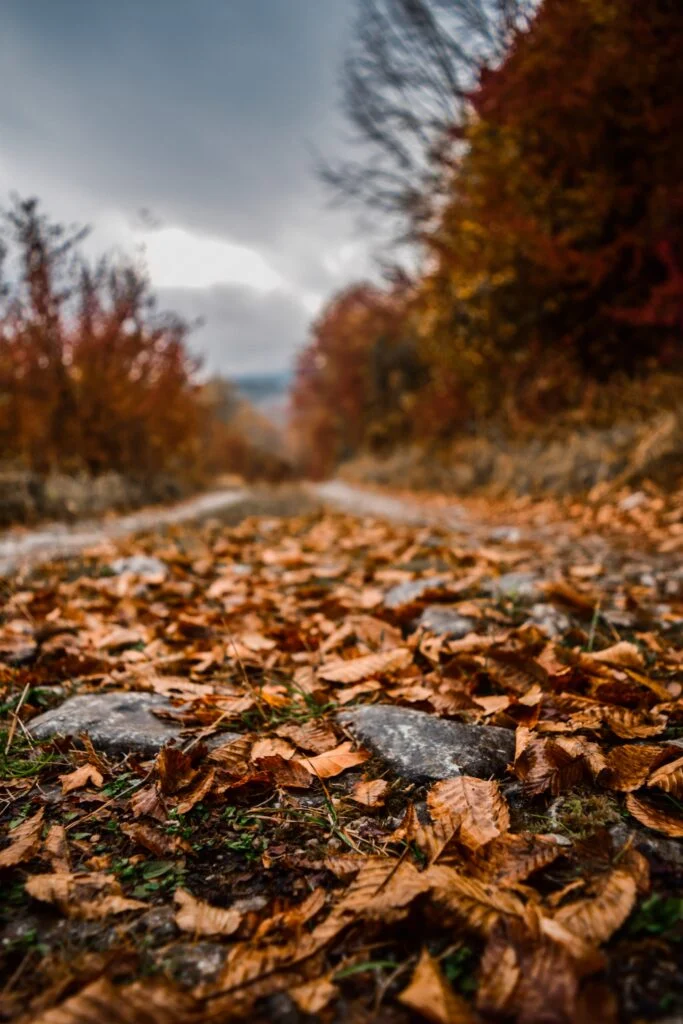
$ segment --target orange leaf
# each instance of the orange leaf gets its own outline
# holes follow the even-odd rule
[[[352,742],[348,741],[341,744],[333,750],[316,756],[310,759],[301,759],[300,763],[312,774],[320,778],[328,778],[333,777],[350,768],[366,762],[372,756],[366,751],[352,751]]]
[[[197,936],[231,935],[239,928],[242,918],[242,914],[235,910],[218,908],[196,898],[184,889],[178,889],[174,894],[174,899],[179,908],[176,912],[175,919],[176,925],[183,931],[189,932]]]
[[[59,778],[62,784],[62,793],[65,794],[73,790],[84,787],[90,783],[97,787],[101,787],[103,783],[103,777],[100,771],[92,764],[86,763],[77,768],[70,773],[60,775]]]
[[[463,998],[453,990],[444,977],[438,963],[425,948],[422,953],[413,973],[410,983],[398,996],[399,1002],[434,1024],[473,1024],[478,1018]]]
[[[318,674],[320,678],[329,682],[346,683],[356,683],[367,679],[375,675],[390,673],[409,666],[412,662],[412,652],[407,648],[401,646],[387,651],[383,651],[352,659],[329,662],[320,667]]]
[[[382,806],[384,802],[388,788],[388,783],[384,780],[364,780],[357,783],[354,787],[351,795],[351,799],[364,806],[371,808],[376,808]]]
[[[652,829],[673,837],[683,837],[683,817],[660,809],[649,802],[629,793],[626,799],[626,808],[639,822]]]
[[[0,852],[0,869],[14,866],[32,857],[37,851],[40,841],[44,815],[44,808],[41,808],[36,814],[17,825],[10,833],[10,845]]]

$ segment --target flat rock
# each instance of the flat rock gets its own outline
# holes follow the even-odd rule
[[[509,598],[527,600],[534,600],[541,596],[537,576],[530,572],[512,571],[490,581],[490,593],[497,598]]]
[[[491,726],[470,725],[443,719],[431,714],[391,705],[378,704],[348,709],[338,714],[338,720],[361,742],[382,759],[401,776],[412,781],[425,781],[463,775],[485,778],[492,776],[503,777],[507,766],[513,760],[515,743],[513,731]]]
[[[145,692],[125,691],[115,691],[106,693],[90,693],[71,697],[58,707],[50,710],[32,720],[28,729],[34,738],[40,740],[61,736],[75,740],[82,734],[88,734],[94,746],[107,753],[120,754],[134,752],[144,756],[153,756],[169,741],[179,739],[183,727],[180,723],[162,719],[153,714],[153,709],[172,707],[170,701],[162,695]],[[235,734],[220,733],[220,743],[228,742]]]
[[[110,564],[110,568],[113,573],[117,575],[128,573],[142,577],[166,577],[168,573],[166,564],[156,557],[143,555],[136,555],[128,557],[122,557],[117,559]]]
[[[398,584],[386,592],[384,599],[384,606],[389,609],[397,609],[409,605],[430,593],[437,592],[445,586],[445,580],[438,577],[430,577]]]
[[[475,629],[476,625],[475,620],[461,615],[447,605],[428,605],[423,611],[416,625],[439,635],[446,636],[453,639],[460,639]]]
[[[545,603],[536,603],[531,608],[529,614],[528,622],[537,626],[551,638],[556,638],[569,630],[571,626],[571,622],[568,616],[553,605]]]

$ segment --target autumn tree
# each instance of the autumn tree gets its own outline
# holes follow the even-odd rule
[[[311,342],[298,359],[292,401],[293,426],[300,462],[314,476],[321,476],[364,446],[379,448],[404,440],[409,436],[411,403],[424,378],[424,369],[417,354],[410,310],[410,293],[396,289],[387,292],[366,283],[351,286],[331,301],[313,327]]]
[[[389,217],[399,232],[414,237],[437,209],[446,167],[459,147],[458,129],[466,119],[470,93],[482,68],[495,66],[502,59],[516,33],[525,25],[536,4],[534,0],[360,0],[350,51],[343,72],[343,108],[356,145],[357,157],[330,163],[323,168],[323,177],[336,193]]]

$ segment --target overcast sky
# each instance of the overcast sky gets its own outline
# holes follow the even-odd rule
[[[10,191],[39,196],[52,216],[94,226],[90,245],[96,251],[115,246],[131,251],[143,244],[160,304],[208,322],[193,340],[212,370],[234,373],[287,369],[314,313],[330,292],[367,271],[366,243],[356,232],[351,211],[333,211],[313,172],[315,153],[338,154],[345,132],[338,108],[338,78],[356,0],[2,0],[0,7],[0,193],[4,202]]]

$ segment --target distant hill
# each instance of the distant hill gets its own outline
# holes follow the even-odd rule
[[[276,401],[284,399],[289,389],[291,381],[291,375],[288,371],[272,374],[256,374],[237,376],[231,378],[240,393],[252,403],[257,406],[264,404],[270,405]]]

